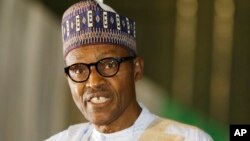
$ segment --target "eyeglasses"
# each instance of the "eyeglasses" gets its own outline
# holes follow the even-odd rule
[[[120,63],[136,58],[136,56],[129,56],[127,57],[114,57],[116,58],[111,57],[102,59],[94,63],[87,64],[83,63],[77,63],[70,66],[64,68],[65,73],[69,76],[72,81],[79,83],[86,81],[89,77],[91,72],[90,69],[91,66],[95,66],[96,69],[99,74],[104,77],[111,77],[115,75],[116,75],[119,70]]]

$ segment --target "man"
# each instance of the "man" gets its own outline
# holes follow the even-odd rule
[[[62,22],[63,42],[63,49],[66,66],[65,71],[71,91],[73,99],[76,105],[82,113],[89,123],[85,123],[71,126],[66,130],[58,134],[51,137],[46,141],[126,141],[158,141],[162,140],[177,141],[209,141],[213,140],[208,135],[198,128],[173,121],[167,119],[163,119],[149,112],[143,104],[139,104],[136,99],[135,86],[135,82],[141,79],[143,74],[143,59],[137,56],[135,37],[135,22],[129,18],[119,15],[110,7],[106,5],[100,0],[83,0],[72,6],[64,13]]]

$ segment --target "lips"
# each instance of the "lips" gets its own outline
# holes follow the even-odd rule
[[[85,99],[86,97],[86,101],[91,104],[96,105],[105,105],[109,103],[112,99],[112,95],[110,93],[106,92],[96,92],[94,93],[87,93]]]
[[[99,97],[92,97],[89,101],[94,104],[102,104],[110,100],[110,98],[102,97],[103,96]]]

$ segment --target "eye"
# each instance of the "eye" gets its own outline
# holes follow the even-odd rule
[[[105,76],[109,76],[113,75],[117,72],[118,68],[118,62],[114,59],[110,58],[112,59],[105,59],[99,62],[98,65],[98,71],[99,71],[101,75]]]
[[[70,67],[70,72],[76,75],[78,75],[83,74],[88,72],[88,69],[86,65],[82,64],[75,64],[77,65],[72,65],[74,66]]]
[[[112,59],[104,59],[106,60],[102,60],[99,64],[99,68],[103,70],[107,70],[116,68],[118,64],[116,60]]]
[[[104,69],[111,69],[116,67],[117,65],[116,61],[112,60],[111,60],[104,62]]]

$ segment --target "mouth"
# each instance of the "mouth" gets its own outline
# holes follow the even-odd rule
[[[87,95],[86,100],[89,104],[97,106],[105,106],[111,102],[112,98],[108,93],[92,93]]]
[[[90,98],[89,102],[93,103],[94,104],[103,104],[109,101],[110,101],[111,98],[103,97],[104,96],[99,97],[93,96],[95,97]]]

